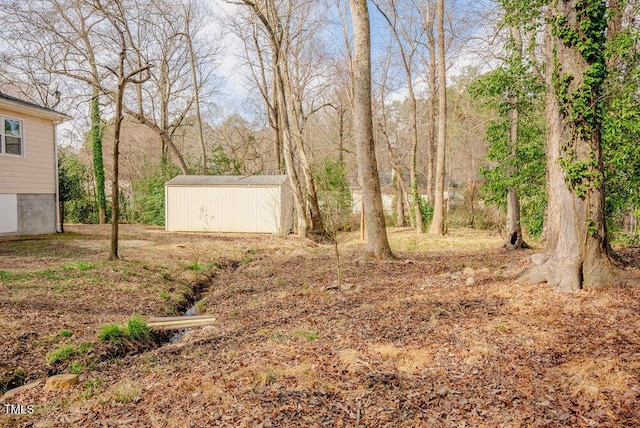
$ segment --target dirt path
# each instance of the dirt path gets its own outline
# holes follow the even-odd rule
[[[495,236],[466,231],[444,238],[417,237],[400,229],[389,235],[399,257],[394,263],[359,263],[360,244],[348,236],[342,245],[344,285],[335,285],[336,266],[330,248],[291,238],[232,235],[170,235],[147,229],[127,231],[126,239],[154,242],[125,250],[128,277],[123,279],[123,267],[97,266],[96,276],[108,276],[116,286],[107,288],[99,311],[91,311],[105,284],[92,289],[90,280],[52,306],[53,278],[45,292],[31,280],[25,281],[23,299],[8,317],[3,310],[15,306],[16,294],[1,297],[2,323],[11,322],[12,346],[20,342],[34,358],[55,345],[46,341],[71,322],[85,325],[83,336],[95,336],[96,326],[117,314],[122,321],[135,312],[161,312],[170,303],[158,295],[196,278],[188,276],[216,273],[202,303],[205,312],[217,316],[216,325],[190,331],[180,342],[101,362],[81,373],[81,385],[67,391],[44,392],[40,385],[15,398],[36,405],[36,415],[0,419],[18,426],[202,426],[444,426],[640,426],[640,290],[614,290],[559,294],[542,285],[517,285],[513,279],[533,252],[505,253]],[[13,275],[27,268],[34,256],[7,251],[6,241],[0,245],[4,267],[9,257],[17,267],[0,269]],[[44,250],[38,272],[65,263],[78,263],[77,255],[48,260],[51,255]],[[214,269],[213,264],[223,260],[239,261],[236,269]],[[22,363],[20,351],[5,344],[1,352]],[[99,241],[95,229],[70,240]],[[102,254],[97,250],[80,258],[99,265]],[[210,266],[197,271],[185,268],[194,264]],[[44,300],[26,298],[41,292]],[[33,321],[21,315],[29,308]],[[81,340],[75,335],[61,340]],[[68,248],[56,241],[56,248]]]

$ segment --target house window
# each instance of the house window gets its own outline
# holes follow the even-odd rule
[[[12,155],[19,156],[23,156],[23,124],[21,120],[13,119],[5,117],[1,118],[2,126],[0,129],[0,154]]]

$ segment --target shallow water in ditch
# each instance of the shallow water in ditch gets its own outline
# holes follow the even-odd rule
[[[181,329],[176,331],[169,339],[170,343],[175,343],[179,342],[186,333],[191,329],[187,328]],[[196,303],[188,309],[184,314],[184,316],[193,316],[200,315],[199,305]]]

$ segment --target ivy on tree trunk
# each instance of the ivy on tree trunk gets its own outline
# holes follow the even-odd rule
[[[530,282],[547,282],[561,292],[615,284],[627,279],[613,265],[609,257],[604,205],[604,184],[601,141],[601,99],[603,84],[606,74],[605,49],[607,21],[607,6],[604,0],[559,0],[552,6],[550,23],[547,27],[548,53],[551,61],[547,78],[550,86],[547,97],[547,112],[549,127],[547,158],[549,197],[547,233],[547,261],[525,273],[521,279]]]

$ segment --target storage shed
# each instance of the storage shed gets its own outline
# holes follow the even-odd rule
[[[180,175],[165,183],[165,230],[170,231],[250,232],[259,233],[274,233],[287,234],[293,229],[293,195],[286,175],[238,176],[204,176]]]

